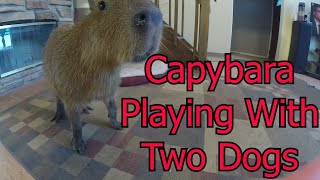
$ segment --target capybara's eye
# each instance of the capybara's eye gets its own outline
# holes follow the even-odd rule
[[[101,10],[105,10],[107,7],[106,3],[104,1],[100,1],[99,4],[99,9]]]

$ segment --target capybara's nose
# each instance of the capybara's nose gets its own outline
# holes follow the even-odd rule
[[[143,10],[135,15],[134,18],[134,22],[136,26],[142,26],[140,27],[147,26],[148,24],[157,26],[157,25],[161,24],[163,19],[162,20],[162,15],[160,11],[158,10],[153,10],[155,9],[149,10]]]

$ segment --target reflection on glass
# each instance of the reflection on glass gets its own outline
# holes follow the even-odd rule
[[[11,73],[22,68],[28,67],[28,66],[40,63],[42,62],[43,49],[52,31],[56,26],[56,24],[24,24],[24,26],[15,26],[8,28],[4,28],[0,26],[0,75]]]
[[[0,40],[1,38],[0,47],[0,51],[3,50],[7,49],[12,48],[12,44],[11,39],[10,30],[8,29],[1,29],[0,32]]]
[[[320,4],[312,3],[311,4],[312,11],[310,15],[310,20],[312,23],[312,35],[315,37],[320,38]]]

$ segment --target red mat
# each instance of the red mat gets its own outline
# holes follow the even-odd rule
[[[145,74],[144,70],[145,66],[145,63],[131,63],[123,66],[123,67],[120,74],[122,79],[121,78],[121,82],[120,87],[136,86],[150,83],[146,77]],[[168,70],[168,65],[160,61],[156,61],[152,66],[152,73],[155,78],[161,78],[165,76]]]

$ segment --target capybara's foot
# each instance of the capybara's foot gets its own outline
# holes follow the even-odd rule
[[[92,107],[88,106],[87,105],[87,109],[91,111],[94,110]]]
[[[116,130],[122,130],[122,128],[121,123],[115,120],[113,120],[112,123],[112,127]]]
[[[82,138],[80,139],[74,139],[73,137],[72,142],[72,144],[73,150],[80,154],[84,154],[87,148],[87,144],[86,143]]]
[[[65,120],[66,118],[66,117],[65,113],[58,111],[57,111],[55,115],[51,120],[52,123],[54,121],[58,123],[62,120]]]
[[[54,121],[58,123],[59,122],[62,120],[66,120],[67,118],[63,102],[62,101],[58,99],[57,103],[57,107],[55,115],[51,120],[52,123]]]
[[[117,108],[116,103],[114,97],[107,97],[104,102],[107,107],[108,111],[108,117],[110,118],[112,125],[113,128],[117,130],[122,130],[122,128],[121,123],[117,121]]]
[[[86,108],[84,108],[82,112],[82,114],[90,114],[89,110]]]
[[[85,106],[87,107],[83,108],[82,114],[90,114],[90,111],[95,110],[89,106]]]

